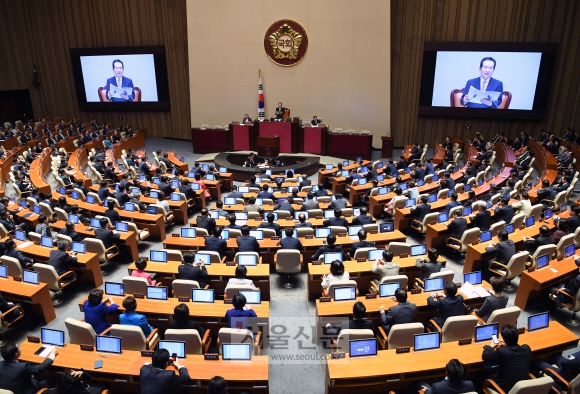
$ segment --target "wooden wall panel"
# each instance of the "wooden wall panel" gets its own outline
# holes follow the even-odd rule
[[[478,131],[489,137],[500,131],[512,138],[523,129],[536,136],[542,128],[560,135],[567,125],[580,129],[580,27],[580,2],[573,0],[468,0],[392,0],[392,35],[391,135],[395,138],[395,145],[399,146],[417,140],[431,144],[442,141],[446,135],[458,135],[467,139]],[[543,121],[508,120],[494,120],[475,118],[426,117],[417,115],[422,64],[423,45],[424,41],[462,41],[519,42],[557,42],[558,51],[547,111]],[[471,126],[471,130],[466,131],[465,126]]]
[[[86,120],[96,117],[100,123],[107,120],[115,126],[128,122],[135,127],[146,127],[151,136],[190,139],[190,108],[186,10],[185,0],[129,0],[117,1],[109,0],[89,1],[67,0],[2,0],[0,4],[0,23],[2,30],[0,37],[0,56],[3,60],[3,65],[0,69],[0,90],[30,89],[35,115],[39,118],[46,115],[53,117],[62,116],[68,119],[75,117]],[[85,112],[79,110],[68,49],[113,46],[138,46],[142,45],[165,45],[166,51],[171,110],[156,112]],[[42,85],[38,88],[32,86],[32,69],[37,68]]]

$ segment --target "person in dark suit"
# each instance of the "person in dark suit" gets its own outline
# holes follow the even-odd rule
[[[314,194],[317,197],[326,196],[328,195],[328,191],[325,189],[323,184],[321,183],[319,183],[318,186],[318,190],[315,191]]]
[[[540,236],[536,238],[530,237],[522,237],[524,240],[524,244],[526,248],[530,255],[533,255],[539,247],[547,245],[553,245],[554,243],[551,238],[549,234],[550,230],[546,225],[542,225],[539,230]]]
[[[221,258],[223,258],[226,250],[227,244],[226,240],[221,238],[222,230],[221,226],[216,226],[213,231],[213,235],[205,237],[205,249],[209,251],[213,251],[218,252]]]
[[[103,243],[106,250],[114,245],[117,245],[122,252],[123,248],[119,247],[120,235],[116,231],[112,230],[112,228],[109,224],[106,218],[100,219],[100,224],[101,228],[97,228],[94,230],[95,234],[95,238],[100,239]]]
[[[336,235],[330,233],[327,237],[327,245],[319,247],[316,253],[312,256],[311,260],[316,261],[322,256],[326,253],[342,252],[342,250],[341,246],[335,245],[336,239]]]
[[[27,269],[32,267],[33,261],[31,258],[25,256],[21,251],[17,250],[15,241],[13,239],[9,239],[4,242],[5,248],[4,255],[15,258],[19,261],[23,269]]]
[[[273,201],[275,198],[275,197],[273,193],[269,192],[269,187],[266,183],[262,186],[262,190],[258,193],[257,197],[260,198],[272,199]]]
[[[284,230],[285,232],[286,237],[280,240],[280,243],[281,249],[292,249],[300,251],[302,251],[302,246],[301,241],[297,238],[293,238],[294,228],[292,227],[288,227]]]
[[[314,115],[312,120],[311,121],[311,125],[314,126],[319,126],[317,125],[321,123],[321,122],[316,115]]]
[[[452,221],[448,225],[448,229],[450,233],[450,237],[444,241],[445,246],[449,241],[453,244],[457,244],[457,242],[448,239],[453,238],[460,240],[463,234],[467,229],[467,223],[466,219],[462,215],[462,211],[458,210],[454,212]]]
[[[486,323],[492,313],[496,310],[505,308],[509,299],[508,295],[503,293],[506,283],[503,278],[493,276],[489,282],[493,289],[493,294],[488,297],[486,297],[484,303],[481,308],[474,310],[474,313],[479,317]]]
[[[170,196],[170,194],[174,192],[174,188],[171,187],[167,176],[162,176],[158,185],[158,189],[163,192],[166,196]]]
[[[58,354],[56,347],[41,364],[33,365],[27,362],[19,361],[21,353],[20,346],[13,341],[8,341],[0,350],[3,359],[0,363],[0,388],[16,393],[23,394],[33,394],[37,392],[39,388],[50,388],[49,382],[45,381],[38,382],[37,377],[52,365],[55,358]]]
[[[151,167],[147,164],[146,157],[142,155],[141,160],[138,168],[138,172],[141,174],[148,175],[150,174],[150,169]]]
[[[570,382],[580,374],[580,352],[576,352],[566,357],[559,355],[555,355],[551,363],[540,360],[536,361],[534,365],[533,364],[534,375],[539,376],[540,372],[550,368],[567,381]],[[554,386],[559,390],[564,392],[568,389],[561,380],[557,379],[551,371],[546,371],[546,374],[554,379]],[[558,366],[554,368],[553,363]]]
[[[248,123],[246,122],[252,123],[253,121],[251,117],[247,114],[245,114],[241,122],[241,124]]]
[[[416,309],[416,305],[407,301],[407,292],[405,288],[400,288],[395,291],[395,298],[398,304],[390,308],[385,313],[385,308],[382,304],[379,308],[380,316],[380,324],[386,335],[388,335],[393,325],[399,324],[412,323],[414,320]]]
[[[371,330],[374,336],[375,331],[373,321],[366,319],[366,306],[361,301],[357,301],[353,306],[353,319],[349,319],[348,325],[348,329],[364,329]],[[332,325],[330,323],[326,323],[326,328],[329,335],[335,338],[339,335],[343,325],[338,324]]]
[[[312,223],[306,221],[306,215],[302,213],[300,215],[299,213],[298,220],[299,222],[295,224],[295,228],[307,227],[312,228]]]
[[[278,223],[274,223],[275,216],[272,212],[267,215],[267,220],[265,223],[264,221],[258,226],[254,229],[258,229],[265,228],[272,229],[276,231],[276,236],[280,236],[281,234],[281,227]]]
[[[202,259],[198,262],[194,261],[196,255],[192,252],[187,252],[183,254],[183,262],[178,268],[178,275],[179,279],[198,281],[200,288],[204,288],[206,284],[203,280],[207,278],[208,274]]]
[[[509,198],[502,197],[499,202],[494,211],[495,213],[495,221],[498,222],[503,220],[506,223],[511,223],[512,218],[515,214],[513,207],[509,203]]]
[[[446,366],[446,378],[439,382],[435,383],[431,386],[425,382],[420,382],[419,386],[424,390],[424,394],[459,394],[469,392],[475,392],[474,384],[469,380],[463,380],[465,373],[465,367],[458,359],[451,359]]]
[[[304,201],[301,208],[304,211],[312,209],[320,209],[319,202],[314,200],[315,194],[311,191],[307,193],[307,201]]]
[[[461,100],[462,105],[471,108],[498,108],[502,102],[503,94],[503,83],[500,81],[491,77],[496,68],[496,61],[491,57],[486,57],[481,60],[479,70],[481,76],[467,81]],[[480,98],[474,102],[470,102],[470,98],[468,95],[470,87],[472,87],[483,92],[488,91],[500,92],[498,99],[494,101],[489,98],[489,96]]]
[[[280,202],[274,206],[274,210],[281,210],[290,212],[291,216],[294,217],[295,210],[292,205],[294,203],[294,199],[293,197],[289,197],[285,200],[287,201]]]
[[[489,271],[488,269],[492,262],[496,261],[502,264],[507,265],[512,256],[517,253],[515,245],[513,241],[508,239],[510,235],[504,230],[499,230],[497,237],[499,242],[497,243],[489,242],[488,246],[485,248],[486,253],[494,253],[495,257],[487,262],[487,264],[482,264],[482,269],[485,276],[486,273],[489,277]]]
[[[201,326],[196,322],[189,319],[189,309],[187,305],[183,303],[181,303],[174,308],[174,312],[173,319],[170,324],[170,329],[179,329],[177,330],[186,329],[192,329],[197,331],[201,340],[203,337],[205,332],[205,328]]]
[[[59,233],[70,237],[71,238],[73,242],[83,242],[83,239],[78,232],[75,231],[75,224],[71,221],[67,221],[65,225],[65,228],[61,229]]]
[[[114,194],[116,194],[116,198],[120,206],[120,207],[124,207],[124,203],[130,202],[131,199],[129,195],[125,193],[127,189],[126,185],[122,183],[118,185],[118,191]]]
[[[368,215],[368,208],[364,206],[360,208],[360,212],[359,216],[354,217],[352,221],[352,225],[360,225],[371,224],[373,220],[372,216]]]
[[[332,217],[323,221],[323,225],[326,227],[331,226],[339,226],[346,227],[348,226],[348,222],[345,218],[341,217],[342,215],[342,210],[338,208],[334,208],[334,217]]]
[[[186,384],[190,382],[190,377],[187,369],[179,363],[179,359],[172,360],[168,350],[164,349],[157,349],[153,355],[151,364],[143,365],[140,370],[140,376],[141,394],[170,394],[174,392],[174,388],[181,385]],[[179,372],[178,376],[173,369],[166,369],[171,366],[175,366]]]
[[[113,167],[113,163],[108,161],[107,166],[104,170],[104,173],[103,178],[106,179],[110,179],[113,183],[117,181],[117,175]]]
[[[362,229],[358,231],[357,235],[359,239],[359,242],[355,242],[353,243],[349,252],[350,257],[353,258],[357,249],[362,248],[374,247],[376,243],[372,242],[366,241],[367,236],[367,232],[363,229]]]
[[[312,182],[309,178],[308,180],[306,175],[302,175],[302,180],[299,184],[299,189],[302,190],[302,188],[306,186],[310,186],[312,183]]]
[[[191,189],[189,180],[185,179],[184,178],[181,182],[181,186],[179,186],[179,192],[184,194],[187,200],[195,199],[196,195],[196,192]]]
[[[547,201],[545,203],[544,200],[548,200],[553,201],[556,195],[556,192],[548,180],[543,180],[541,188],[537,190],[537,197],[536,201],[541,202],[544,206],[548,208],[552,206],[552,203]]]
[[[236,238],[236,242],[238,246],[238,252],[258,252],[259,254],[260,249],[260,245],[255,237],[249,235],[250,233],[250,226],[244,225],[241,229],[242,236]]]
[[[555,189],[556,194],[562,191],[567,190],[570,186],[572,179],[570,176],[566,175],[562,177],[561,177],[559,181],[555,184],[553,185],[554,191]]]
[[[101,181],[99,189],[97,193],[101,201],[105,201],[107,197],[111,197],[115,198],[115,194],[111,192],[108,188],[108,182],[106,181]]]
[[[209,216],[207,208],[203,208],[200,213],[196,220],[196,227],[206,229],[209,233],[213,233],[213,229],[216,227],[216,223],[214,219]]]
[[[420,204],[410,210],[410,214],[414,217],[414,221],[415,220],[422,222],[424,218],[431,210],[431,206],[428,202],[428,198],[426,195],[422,195],[420,199]],[[410,220],[413,222],[413,219]]]
[[[64,240],[60,240],[56,242],[57,250],[51,250],[49,256],[48,264],[52,266],[56,271],[59,276],[64,274],[69,271],[70,271],[70,267],[77,264],[77,258],[74,252],[67,253],[67,249],[69,245],[68,241]],[[64,281],[71,281],[75,279],[75,274],[71,274],[64,278],[63,277]]]
[[[328,209],[337,209],[335,208],[343,209],[347,207],[347,200],[343,198],[343,194],[338,193],[334,196],[337,198],[328,205]]]
[[[531,355],[531,349],[527,344],[521,345],[518,344],[519,334],[517,328],[512,325],[506,324],[501,329],[501,333],[502,341],[492,348],[491,346],[485,345],[482,355],[482,359],[499,365],[498,371],[493,374],[491,378],[495,381],[504,392],[509,392],[517,382],[529,379],[529,370]]]
[[[482,231],[488,231],[490,227],[491,223],[491,213],[487,209],[487,205],[481,201],[477,207],[478,212],[474,214],[472,213],[471,217],[471,221],[474,227],[478,227]]]
[[[111,224],[111,225],[115,226],[117,222],[121,222],[122,220],[117,210],[115,210],[115,205],[116,205],[114,201],[109,200],[106,202],[108,210],[107,208],[105,211],[105,216],[110,220]]]
[[[424,180],[425,176],[425,170],[422,163],[418,163],[414,171],[413,172],[414,178],[417,180]]]
[[[419,142],[415,142],[412,149],[411,148],[410,153],[409,162],[420,159],[421,156],[423,151],[421,146],[420,146]]]
[[[225,226],[225,229],[232,229],[241,230],[241,228],[242,226],[234,224],[236,223],[236,217],[234,213],[230,214],[226,217],[228,220],[230,224]]]
[[[106,84],[106,92],[108,100],[114,102],[122,102],[133,101],[135,97],[134,87],[132,80],[128,78],[123,76],[124,68],[123,62],[119,59],[115,59],[112,63],[112,68],[115,75],[112,77],[107,79]],[[110,90],[111,86],[118,87],[127,87],[132,88],[132,93],[128,96],[126,93],[122,93],[119,98],[113,96],[112,92]]]
[[[279,102],[275,110],[275,119],[278,120],[283,120],[285,110],[287,109],[282,106],[282,102]]]
[[[232,198],[239,198],[243,199],[244,198],[243,193],[239,192],[238,193],[238,189],[236,185],[233,185],[230,192],[227,197]]]
[[[463,306],[464,300],[462,295],[457,295],[457,285],[452,281],[450,281],[445,284],[444,295],[437,293],[429,297],[427,301],[429,306],[436,308],[439,312],[439,316],[433,318],[433,319],[441,329],[447,319],[447,318],[462,315]],[[430,324],[432,332],[436,330],[432,323]]]

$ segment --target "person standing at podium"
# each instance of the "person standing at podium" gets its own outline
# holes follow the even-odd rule
[[[284,119],[284,113],[286,109],[282,106],[282,102],[279,102],[277,107],[275,111],[275,119],[280,121]]]
[[[247,114],[245,114],[243,119],[241,123],[242,124],[246,123],[247,122],[253,123],[251,122],[253,122],[251,117]]]
[[[319,126],[317,125],[321,123],[321,121],[317,118],[316,114],[311,121],[311,125],[314,126]]]

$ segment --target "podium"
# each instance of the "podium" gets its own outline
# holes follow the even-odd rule
[[[382,152],[381,157],[384,158],[392,158],[393,148],[393,138],[391,137],[382,136],[381,138],[382,142]]]
[[[257,139],[258,156],[265,157],[275,157],[279,155],[280,151],[280,137],[258,136]]]

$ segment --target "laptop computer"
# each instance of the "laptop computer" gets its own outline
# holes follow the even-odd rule
[[[499,323],[495,322],[497,323],[493,323],[477,326],[476,325],[474,334],[475,342],[479,342],[488,341],[492,339],[493,335],[498,336],[499,330]]]
[[[166,263],[167,261],[167,252],[165,251],[161,251],[151,250],[150,253],[150,261],[153,262],[159,262]]]
[[[400,189],[403,190],[403,191],[408,189],[408,185],[406,184],[403,184],[399,185]]]
[[[417,180],[417,186],[419,187],[424,186],[425,183],[424,180]]]
[[[64,331],[44,328],[41,328],[41,340],[43,344],[64,347],[65,345],[65,335]]]
[[[326,164],[325,166],[325,170],[332,170],[334,168],[333,164]]]
[[[41,213],[41,207],[37,205],[34,205],[32,208],[33,212],[38,215],[42,214]]]
[[[442,277],[435,277],[437,278],[433,278],[425,279],[424,284],[424,288],[425,292],[431,292],[440,291],[444,289],[444,278]]]
[[[202,170],[207,171],[209,170],[210,166],[207,164],[202,164],[201,166]]]
[[[254,344],[246,343],[235,344],[231,343],[222,343],[222,360],[227,361],[251,361],[251,348]]]
[[[536,260],[536,263],[537,269],[540,269],[548,266],[550,261],[549,256],[548,254],[543,254],[545,255],[538,256]]]
[[[173,188],[179,188],[181,186],[181,182],[178,180],[171,180],[170,185]]]
[[[397,282],[393,283],[381,283],[379,286],[379,296],[382,297],[390,297],[395,295],[395,291],[400,287],[400,284]]]
[[[334,293],[333,295],[334,301],[351,301],[356,299],[356,286],[342,286],[338,287],[334,287]]]
[[[166,286],[147,286],[146,291],[146,295],[147,299],[159,300],[163,300],[165,301],[168,299],[167,288]]]
[[[575,246],[576,245],[572,244],[565,247],[565,257],[567,258],[575,254]]]
[[[124,288],[124,284],[122,283],[110,282],[105,282],[105,295],[123,296],[125,295]]]
[[[368,251],[368,260],[371,261],[375,261],[381,259],[382,259],[384,249],[374,249]]]
[[[181,227],[181,237],[188,238],[196,238],[196,229],[194,228]]]
[[[249,304],[261,304],[261,291],[259,290],[239,290],[238,293],[244,295],[246,299],[246,303]]]
[[[256,266],[258,263],[258,259],[256,255],[245,255],[241,254],[237,256],[238,260],[238,265],[243,266]]]
[[[122,353],[121,346],[121,337],[105,336],[97,335],[96,340],[96,352],[107,353],[120,354]]]
[[[316,228],[315,231],[315,237],[318,238],[325,238],[331,233],[331,229],[327,228]]]
[[[194,263],[197,264],[199,264],[201,260],[202,261],[204,265],[211,265],[211,255],[206,253],[195,253],[194,258]]]
[[[342,262],[343,261],[342,257],[342,252],[334,252],[330,253],[324,253],[323,257],[324,261],[324,264],[331,264],[333,261],[338,260]]]
[[[353,358],[356,357],[360,357],[377,356],[377,341],[376,337],[371,339],[367,339],[351,340],[349,342],[349,357]]]
[[[525,219],[525,227],[529,227],[534,225],[535,223],[535,218],[534,216],[530,216]]]
[[[549,327],[549,312],[542,312],[544,313],[540,313],[532,315],[528,317],[528,331],[533,331]]]
[[[71,198],[72,198],[76,200],[80,199],[79,198],[79,193],[76,191],[72,191],[71,194]]]
[[[116,231],[123,232],[128,232],[128,223],[124,222],[116,222],[115,227]]]
[[[563,213],[567,211],[567,205],[566,203],[562,203],[561,205],[560,203],[560,213]]]
[[[224,204],[227,205],[236,205],[236,198],[229,197],[225,197],[227,198],[224,198]]]
[[[296,238],[298,238],[298,233],[296,229],[294,229],[293,234],[291,237]],[[287,236],[285,232],[286,231],[282,231],[281,233],[282,235],[282,239],[286,238]]]
[[[53,246],[53,239],[50,237],[46,237],[42,236],[41,239],[40,245],[44,247],[52,248]]]
[[[100,221],[100,220],[95,218],[91,218],[90,221],[90,226],[94,228],[101,228]]]
[[[185,341],[162,340],[158,341],[158,349],[167,349],[170,355],[176,354],[177,358],[181,358],[182,359],[186,358],[186,350]]]
[[[86,243],[80,242],[72,242],[72,244],[71,248],[73,252],[78,253],[85,254],[86,252]]]
[[[229,240],[229,230],[227,229],[223,229],[221,235],[222,239],[227,240],[225,241]]]
[[[492,236],[492,232],[490,231],[486,231],[481,233],[479,239],[480,237],[480,242],[486,242],[491,240]]]
[[[249,235],[254,237],[258,240],[263,240],[264,238],[264,234],[262,230],[250,230],[250,234]]]
[[[414,336],[414,351],[419,351],[439,349],[440,347],[440,336],[439,332],[432,332],[434,333],[416,334]]]
[[[447,221],[449,220],[449,216],[448,213],[442,213],[438,215],[438,223],[442,223]]]
[[[344,167],[345,167],[349,165],[349,161],[347,160],[346,160],[342,162],[343,166]]]
[[[405,206],[408,208],[414,207],[416,204],[416,199],[412,198],[413,199],[409,199],[405,202]]]
[[[473,271],[475,272],[471,272],[465,273],[463,275],[463,283],[469,282],[470,284],[475,285],[480,285],[482,282],[482,271]]]
[[[214,303],[214,290],[212,289],[192,289],[192,293],[191,300],[192,302],[209,303]]]
[[[427,253],[426,244],[423,244],[419,245],[412,245],[410,249],[410,255],[414,257],[415,256],[419,256],[424,255]]]
[[[0,278],[2,278],[6,279],[8,275],[7,276],[8,271],[7,270],[7,266],[3,265],[0,264]]]

